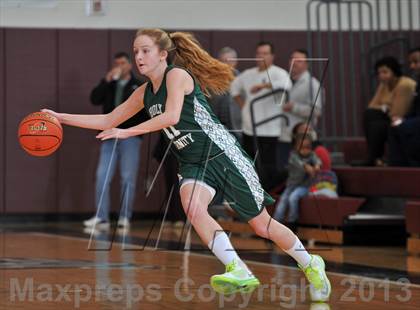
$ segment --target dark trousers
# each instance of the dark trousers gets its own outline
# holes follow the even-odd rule
[[[259,162],[261,163],[261,167],[257,167],[257,171],[260,177],[261,183],[265,189],[269,190],[278,184],[277,155],[277,151],[278,137],[257,137],[257,141],[258,149],[255,148],[253,136],[249,136],[243,133],[243,145],[244,149],[251,158],[256,161],[257,149],[258,151]]]
[[[368,164],[373,165],[376,159],[382,159],[384,155],[385,151],[385,144],[388,138],[388,134],[390,125],[390,120],[387,114],[380,110],[367,108],[365,111],[364,116],[364,128],[368,146]]]
[[[389,135],[389,161],[391,166],[395,166],[420,167],[420,118],[412,118],[404,121],[401,125],[390,128]]]
[[[171,222],[182,221],[186,220],[185,212],[182,206],[179,190],[179,181],[177,173],[178,169],[178,164],[176,159],[173,154],[169,152],[166,157],[163,163],[162,168],[167,192],[166,194],[165,205],[170,198],[166,219]],[[163,137],[161,133],[156,144],[153,152],[153,156],[158,162],[162,162],[165,153],[168,146]],[[172,196],[170,196],[170,192],[172,189]]]

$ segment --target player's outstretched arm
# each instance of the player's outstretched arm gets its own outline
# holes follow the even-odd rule
[[[183,105],[184,96],[192,91],[194,86],[192,78],[188,73],[181,69],[173,69],[168,73],[166,83],[168,93],[164,113],[161,114],[151,119],[136,126],[126,129],[122,129],[114,128],[106,130],[100,133],[97,138],[104,140],[114,138],[118,138],[122,139],[137,135],[141,135],[147,133],[157,131],[167,127],[176,125],[179,121]]]
[[[58,119],[61,124],[89,129],[104,130],[115,127],[131,117],[142,109],[143,109],[143,99],[145,87],[146,85],[144,84],[133,92],[131,96],[123,103],[116,108],[111,112],[107,114],[86,115],[76,114],[58,113],[49,109],[42,109],[41,111],[51,114]]]

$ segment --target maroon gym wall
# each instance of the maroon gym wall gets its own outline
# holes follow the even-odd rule
[[[64,128],[64,141],[58,152],[48,158],[36,158],[28,155],[20,149],[16,135],[18,124],[24,116],[43,107],[47,107],[71,113],[101,113],[101,108],[89,104],[89,93],[108,69],[113,54],[118,51],[130,51],[135,30],[107,30],[31,29],[0,28],[0,105],[2,109],[0,120],[0,170],[2,174],[0,181],[0,195],[1,211],[8,213],[20,213],[24,212],[49,213],[94,212],[94,187],[95,169],[98,157],[99,143],[95,138],[96,132],[70,127]],[[256,43],[262,40],[272,41],[276,49],[276,64],[288,69],[288,57],[294,48],[306,47],[306,31],[196,31],[194,33],[205,48],[214,56],[221,47],[228,45],[239,51],[239,57],[254,57]],[[147,200],[144,196],[144,187],[146,167],[146,159],[150,154],[145,138],[142,151],[142,161],[138,185],[138,195],[135,205],[135,212],[155,212],[163,201],[162,193],[158,191],[164,187],[162,178],[159,178],[156,188]],[[113,200],[113,209],[118,210],[118,182],[117,177],[114,181]],[[330,119],[338,116],[339,111],[334,115],[328,111],[328,101],[325,116],[328,124]],[[150,174],[156,170],[157,164],[150,155]],[[243,69],[255,65],[252,61],[240,63],[239,68]],[[420,35],[416,35],[412,45],[420,45]],[[364,102],[358,108],[359,113],[364,109]]]

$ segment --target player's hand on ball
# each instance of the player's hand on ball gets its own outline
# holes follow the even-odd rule
[[[52,110],[48,109],[42,109],[41,112],[47,113],[55,117],[60,122],[62,122],[61,113],[58,113]]]
[[[102,131],[102,132],[95,137],[102,140],[113,139],[111,138],[125,139],[131,136],[130,131],[125,129],[113,128]]]

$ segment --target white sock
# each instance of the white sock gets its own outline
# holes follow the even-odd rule
[[[300,240],[296,237],[296,241],[294,245],[289,249],[284,251],[296,260],[300,266],[304,267],[308,266],[311,260],[311,257],[304,247]]]
[[[218,259],[225,265],[229,264],[234,260],[236,260],[239,266],[244,269],[249,273],[251,272],[243,261],[239,257],[237,253],[234,249],[226,233],[224,232],[216,232],[216,236],[213,240],[209,242],[208,246]]]

